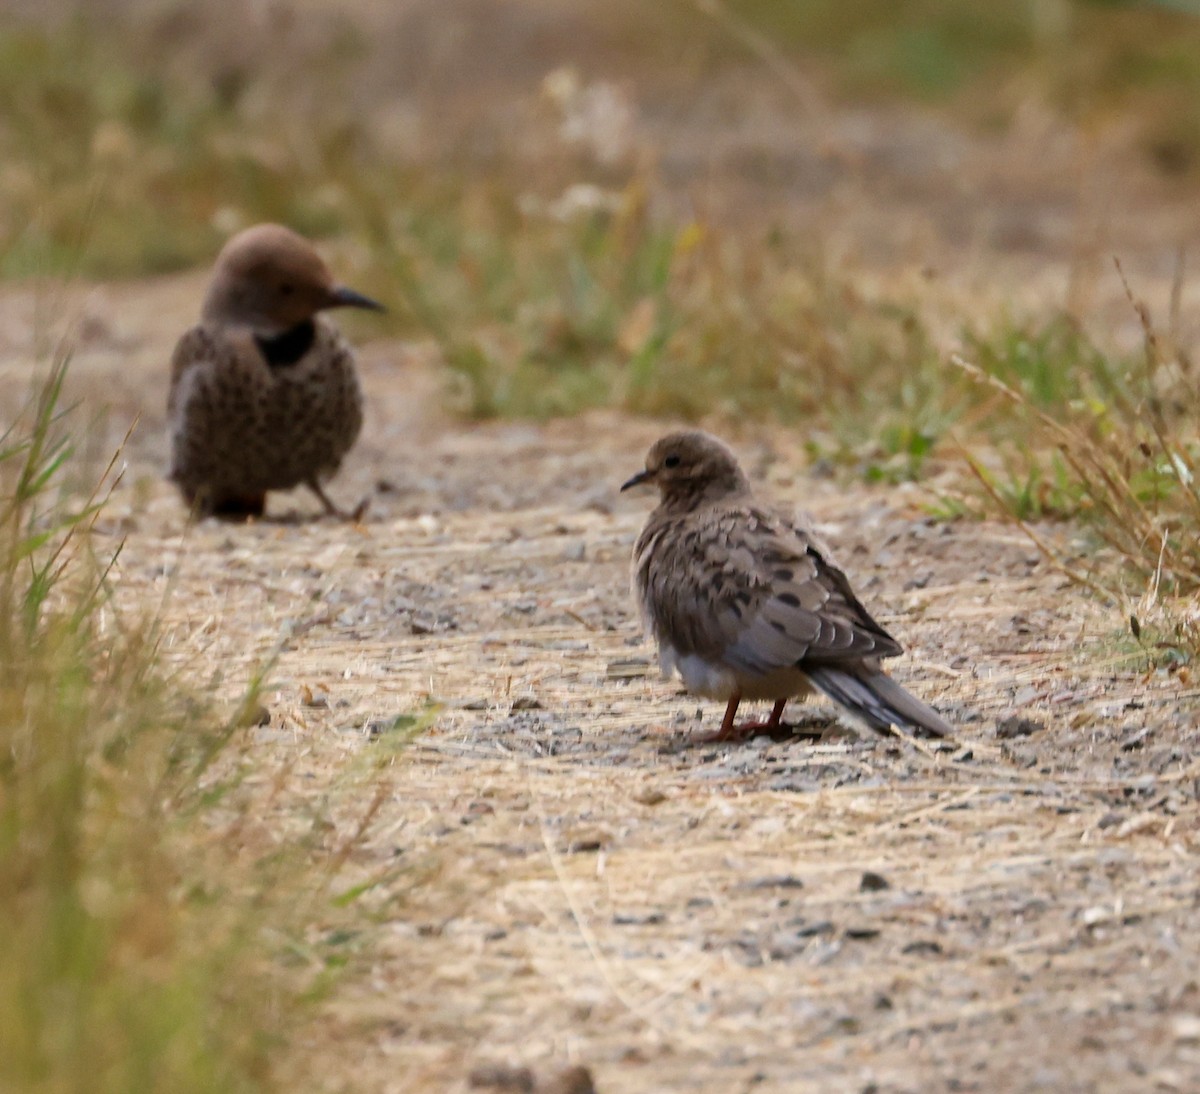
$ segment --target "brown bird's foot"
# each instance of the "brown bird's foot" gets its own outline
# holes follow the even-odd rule
[[[318,481],[312,480],[306,484],[321,502],[327,514],[341,520],[353,523],[359,523],[365,514],[370,504],[370,496],[364,497],[353,510],[347,511],[340,508],[330,499]]]
[[[196,508],[197,515],[211,515],[226,521],[244,521],[252,519],[261,519],[265,514],[266,494],[235,497],[225,497],[215,500],[207,507]]]

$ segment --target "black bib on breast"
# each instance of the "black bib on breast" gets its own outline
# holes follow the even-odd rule
[[[307,354],[314,344],[316,333],[315,323],[311,320],[307,320],[277,335],[270,337],[255,335],[255,340],[265,360],[271,368],[285,368],[296,363]]]

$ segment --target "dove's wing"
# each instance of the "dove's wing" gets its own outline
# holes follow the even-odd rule
[[[901,653],[901,647],[870,615],[855,596],[844,574],[824,557],[804,529],[752,504],[728,508],[714,508],[650,521],[638,543],[635,572],[647,620],[657,639],[685,655],[694,654],[743,674],[764,675],[778,669],[809,664],[847,664]]]

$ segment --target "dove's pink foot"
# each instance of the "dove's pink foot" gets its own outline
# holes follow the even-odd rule
[[[782,715],[787,699],[777,700],[767,721],[763,722],[744,722],[739,727],[733,724],[741,699],[741,695],[736,695],[729,700],[720,729],[714,734],[709,735],[702,739],[708,743],[733,742],[743,741],[759,733],[773,733],[780,728]]]

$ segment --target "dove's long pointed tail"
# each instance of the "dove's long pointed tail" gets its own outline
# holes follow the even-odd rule
[[[849,669],[822,666],[805,668],[806,674],[814,685],[831,699],[865,722],[874,730],[886,734],[892,726],[916,731],[920,734],[937,737],[953,736],[953,728],[936,712],[911,694],[882,671],[867,668]]]

